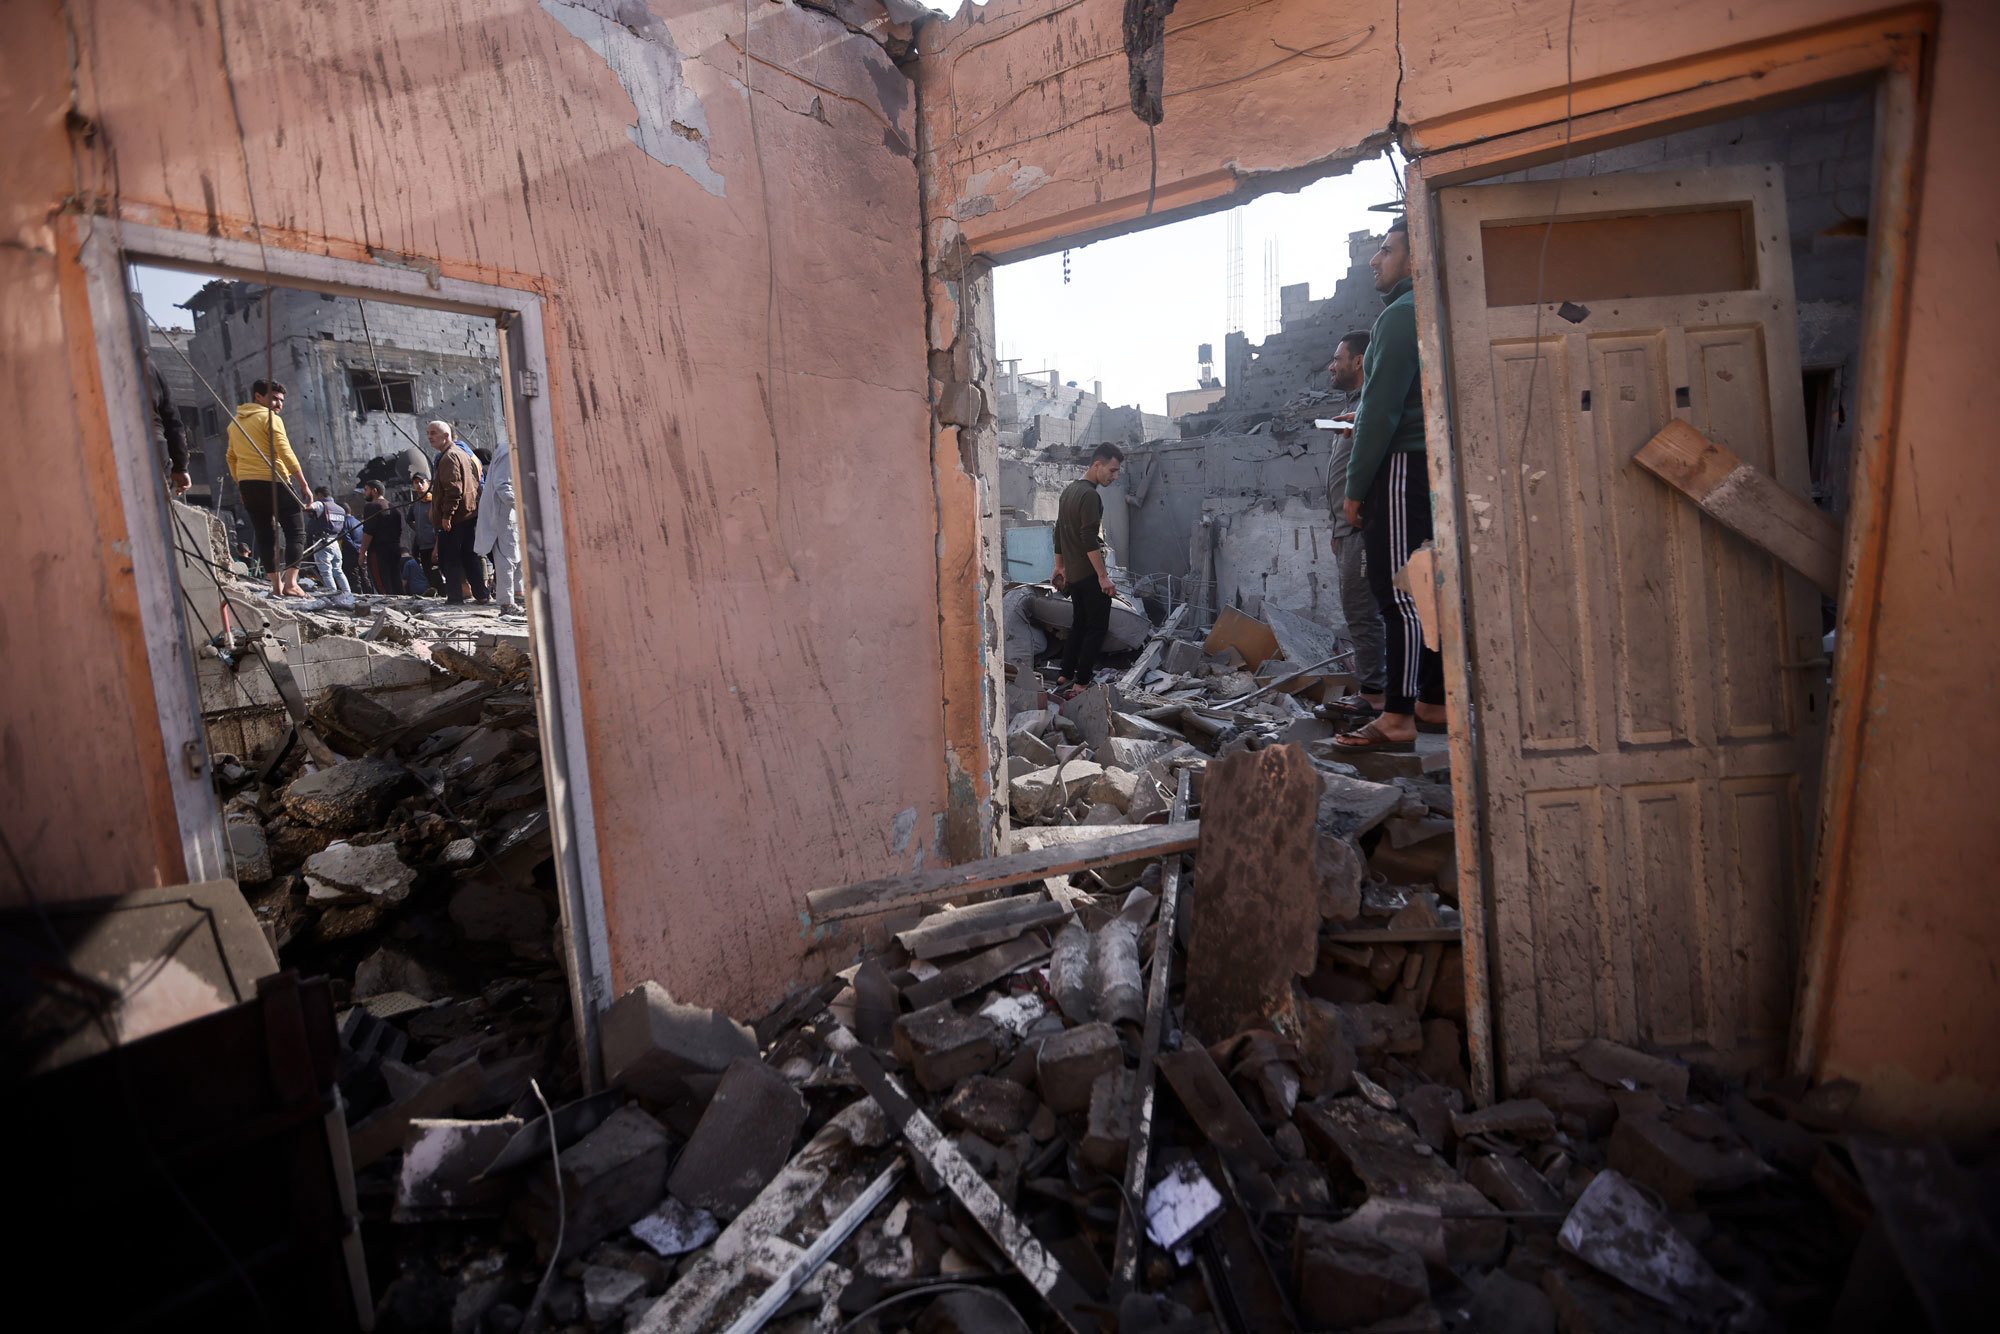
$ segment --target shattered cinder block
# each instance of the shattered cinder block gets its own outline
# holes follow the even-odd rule
[[[338,833],[352,833],[378,825],[398,798],[414,783],[403,764],[380,757],[352,760],[297,779],[285,790],[283,809],[293,819]]]
[[[1012,1080],[976,1074],[962,1082],[941,1108],[939,1115],[943,1123],[954,1128],[970,1130],[990,1141],[1002,1142],[1026,1130],[1040,1108],[1040,1102],[1032,1090]]]
[[[1605,1039],[1592,1039],[1584,1044],[1572,1057],[1577,1066],[1600,1083],[1611,1086],[1624,1086],[1627,1081],[1639,1086],[1652,1088],[1674,1101],[1684,1101],[1687,1095],[1689,1076],[1687,1067],[1675,1061],[1649,1055]]]
[[[411,1118],[405,1142],[393,1217],[399,1223],[500,1214],[515,1186],[504,1178],[487,1181],[475,1180],[524,1123],[520,1117],[479,1121],[435,1118]]]
[[[999,1063],[1004,1041],[1001,1028],[985,1016],[960,1014],[947,1001],[899,1017],[894,1026],[894,1051],[899,1061],[912,1068],[919,1083],[929,1092],[942,1093],[971,1075],[987,1073]]]
[[[1010,808],[1017,818],[1028,819],[1041,814],[1089,790],[1103,772],[1102,766],[1092,761],[1072,760],[1014,778],[1009,785]]]
[[[784,1166],[807,1113],[803,1098],[782,1075],[752,1056],[731,1062],[668,1181],[668,1192],[687,1205],[708,1210],[724,1220],[735,1218]]]
[[[627,1105],[559,1155],[563,1195],[568,1217],[562,1232],[562,1258],[570,1259],[649,1213],[666,1191],[669,1136],[661,1125],[637,1106]],[[536,1240],[539,1258],[545,1263],[555,1251],[558,1229],[557,1190],[546,1170],[532,1177],[528,1189],[516,1201],[512,1217]]]
[[[1514,1212],[1560,1214],[1565,1208],[1562,1198],[1526,1160],[1517,1156],[1478,1155],[1464,1168],[1466,1180],[1502,1210]]]
[[[1010,733],[1007,742],[1008,753],[1011,759],[1020,759],[1028,762],[1028,772],[1057,764],[1057,757],[1054,749],[1035,733],[1025,730]]]
[[[302,868],[309,899],[328,904],[351,904],[375,901],[397,903],[407,898],[417,872],[402,861],[394,842],[359,845],[337,840],[306,860]]]
[[[1107,1023],[1093,1021],[1051,1036],[1043,1042],[1037,1058],[1037,1079],[1043,1101],[1059,1115],[1083,1110],[1089,1105],[1092,1086],[1100,1075],[1123,1068],[1124,1055],[1115,1030]]]
[[[1307,1326],[1340,1329],[1362,1326],[1403,1314],[1429,1298],[1428,1278],[1421,1257],[1378,1240],[1340,1236],[1329,1223],[1309,1218],[1300,1220],[1294,1239],[1292,1270],[1300,1315]]]
[[[1633,1114],[1620,1116],[1609,1142],[1606,1156],[1610,1167],[1658,1192],[1671,1210],[1691,1207],[1698,1193],[1734,1190],[1772,1172],[1753,1152],[1739,1145],[1722,1147],[1691,1137],[1656,1117]]]
[[[1524,1094],[1548,1105],[1569,1132],[1599,1139],[1609,1133],[1617,1117],[1616,1107],[1602,1085],[1584,1073],[1573,1069],[1540,1073],[1530,1079],[1523,1089]]]
[[[671,1101],[682,1095],[686,1075],[720,1073],[736,1059],[757,1056],[757,1043],[751,1029],[711,1009],[679,1003],[662,986],[649,981],[629,991],[605,1011],[599,1024],[606,1079],[659,1102]]]

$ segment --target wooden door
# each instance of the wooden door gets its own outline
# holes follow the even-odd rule
[[[1593,1036],[1711,1052],[1732,1066],[1780,1061],[1790,1021],[1823,703],[1818,598],[1802,578],[1709,519],[1630,458],[1671,417],[1681,417],[1796,492],[1806,493],[1809,474],[1781,167],[1584,178],[1549,182],[1442,189],[1439,262],[1445,290],[1475,725],[1486,803],[1482,833],[1499,1082],[1508,1090]]]

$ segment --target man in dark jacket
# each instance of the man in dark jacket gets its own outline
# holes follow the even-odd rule
[[[1369,262],[1386,307],[1374,326],[1363,360],[1363,384],[1344,494],[1343,516],[1363,533],[1368,579],[1380,609],[1385,633],[1385,700],[1382,715],[1358,730],[1335,739],[1340,747],[1357,750],[1411,750],[1418,730],[1442,731],[1445,720],[1442,667],[1438,653],[1425,647],[1415,600],[1393,587],[1393,576],[1432,534],[1420,368],[1414,308],[1412,266],[1406,222],[1398,218]]]
[[[1103,507],[1097,488],[1115,481],[1122,467],[1123,451],[1108,442],[1098,445],[1085,476],[1069,485],[1061,496],[1055,532],[1054,582],[1072,602],[1073,614],[1056,689],[1059,694],[1089,687],[1095,669],[1096,659],[1109,625],[1114,589],[1105,561],[1100,527]]]
[[[481,559],[475,551],[477,509],[484,469],[468,445],[453,438],[449,422],[432,421],[426,431],[434,456],[431,520],[437,534],[438,565],[445,584],[445,601],[453,606],[464,602],[466,585],[477,603],[489,601]]]

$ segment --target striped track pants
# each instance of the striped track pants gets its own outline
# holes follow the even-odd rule
[[[1424,647],[1421,621],[1413,599],[1393,587],[1392,578],[1419,546],[1432,537],[1431,501],[1424,453],[1392,453],[1381,463],[1363,505],[1363,532],[1369,584],[1381,611],[1385,637],[1385,713],[1411,714],[1417,701],[1444,704],[1442,666],[1439,654]]]

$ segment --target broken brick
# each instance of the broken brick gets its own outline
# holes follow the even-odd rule
[[[698,1073],[719,1074],[736,1059],[757,1056],[757,1040],[748,1028],[712,1010],[675,1001],[666,989],[650,981],[632,989],[605,1011],[599,1025],[606,1079],[656,1101],[667,1102],[684,1095],[684,1076]]]
[[[1555,1132],[1555,1117],[1547,1106],[1534,1099],[1518,1099],[1496,1104],[1470,1112],[1452,1115],[1453,1130],[1460,1138],[1482,1134],[1501,1134],[1536,1139],[1550,1138]]]
[[[1000,1061],[1005,1041],[1002,1029],[992,1020],[980,1015],[964,1015],[947,1001],[898,1017],[893,1028],[896,1059],[912,1069],[922,1087],[935,1094],[946,1091],[968,1076],[990,1072]]]
[[[1294,1236],[1292,1271],[1301,1317],[1308,1326],[1339,1329],[1353,1328],[1403,1314],[1429,1298],[1429,1283],[1423,1261],[1415,1254],[1380,1241],[1342,1236],[1324,1221],[1301,1218]]]
[[[576,1257],[615,1231],[623,1229],[650,1212],[666,1191],[669,1137],[659,1123],[636,1106],[627,1105],[560,1154],[561,1196],[568,1216],[562,1227],[562,1259]],[[527,1191],[516,1200],[512,1217],[536,1240],[539,1258],[545,1263],[555,1252],[558,1230],[557,1189],[546,1170],[532,1177]]]
[[[1088,1107],[1093,1083],[1101,1075],[1124,1067],[1124,1054],[1115,1030],[1109,1024],[1094,1021],[1045,1038],[1037,1057],[1037,1081],[1043,1101],[1059,1115],[1083,1110]]]
[[[1636,1085],[1654,1089],[1674,1101],[1684,1101],[1687,1095],[1689,1075],[1687,1067],[1681,1063],[1650,1055],[1605,1039],[1592,1039],[1573,1054],[1572,1059],[1579,1068],[1605,1085],[1622,1086],[1628,1081]]]
[[[1027,1129],[1042,1105],[1033,1091],[1012,1080],[982,1075],[974,1075],[960,1083],[940,1109],[939,1117],[946,1125],[975,1132],[988,1140],[1003,1141]]]
[[[1771,1171],[1755,1154],[1740,1146],[1723,1148],[1687,1136],[1659,1118],[1621,1115],[1610,1139],[1607,1152],[1608,1165],[1634,1180],[1654,1189],[1673,1210],[1692,1206],[1697,1193],[1732,1190],[1748,1184]]]

